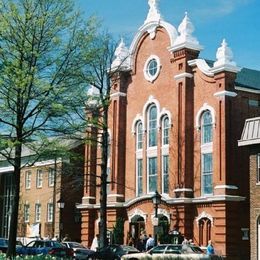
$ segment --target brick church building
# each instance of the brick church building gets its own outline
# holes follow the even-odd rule
[[[215,62],[199,58],[202,47],[193,34],[194,28],[187,13],[177,29],[161,17],[156,0],[149,0],[149,11],[145,22],[138,30],[129,49],[121,42],[116,51],[116,57],[112,65],[114,69],[119,69],[117,82],[113,85],[109,115],[110,149],[109,165],[108,210],[108,227],[111,231],[120,217],[124,222],[124,244],[129,236],[137,239],[144,230],[149,234],[153,234],[153,228],[155,212],[152,198],[156,190],[161,194],[161,202],[158,206],[159,227],[158,232],[159,240],[170,233],[180,234],[202,246],[206,246],[208,240],[212,240],[216,251],[229,259],[249,259],[249,209],[248,152],[238,148],[237,141],[240,137],[245,118],[260,115],[260,72],[244,68],[239,68],[233,60],[232,52],[225,39],[217,49]],[[89,184],[92,179],[86,174],[86,186],[80,207],[82,215],[82,241],[90,245],[94,236],[98,232],[99,214],[99,188]],[[96,155],[93,147],[86,146],[86,158],[93,161]],[[86,169],[86,173],[93,170],[93,166]]]

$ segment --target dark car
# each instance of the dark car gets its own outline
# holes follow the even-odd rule
[[[123,255],[130,254],[138,253],[141,252],[134,247],[125,245],[119,245],[113,244],[115,245],[110,245],[95,252],[87,257],[87,259],[91,260],[92,259],[97,259],[116,260],[120,260]]]
[[[77,242],[67,241],[64,242],[61,243],[68,248],[69,248],[73,249],[74,253],[74,257],[76,260],[85,259],[91,254],[95,253],[96,252],[85,247],[81,244]]]
[[[60,257],[73,258],[74,251],[71,249],[66,247],[60,243],[56,241],[48,240],[36,240],[31,242],[25,246],[20,247],[22,248],[17,249],[17,254],[22,255],[50,255],[56,257]]]
[[[7,252],[8,244],[8,239],[4,238],[0,238],[0,252],[5,253]],[[24,245],[19,241],[16,241],[16,250],[21,247]]]

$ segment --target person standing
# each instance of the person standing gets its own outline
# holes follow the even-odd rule
[[[215,253],[215,251],[211,240],[208,241],[207,251],[207,255],[214,255]]]
[[[91,246],[91,248],[90,249],[94,251],[98,251],[97,250],[99,247],[99,234],[96,234],[96,235],[93,240]]]
[[[155,243],[154,239],[150,233],[149,236],[149,237],[146,243],[146,251],[147,251],[154,247]]]

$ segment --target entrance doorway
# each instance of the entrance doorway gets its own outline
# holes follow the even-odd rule
[[[145,230],[145,222],[143,217],[141,216],[134,216],[129,224],[129,234],[136,242],[139,237],[140,237],[141,233],[141,232]]]

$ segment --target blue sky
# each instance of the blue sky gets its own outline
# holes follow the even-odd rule
[[[194,34],[204,48],[200,55],[201,58],[215,59],[216,50],[220,45],[224,37],[226,39],[234,54],[234,60],[238,66],[243,67],[260,70],[260,7],[259,0],[159,0],[159,10],[164,19],[172,24],[177,28],[184,16],[186,10],[195,28]],[[148,0],[76,0],[76,4],[84,14],[87,17],[94,14],[102,20],[104,27],[118,39],[123,36],[129,45],[135,34],[146,18],[149,9]]]

